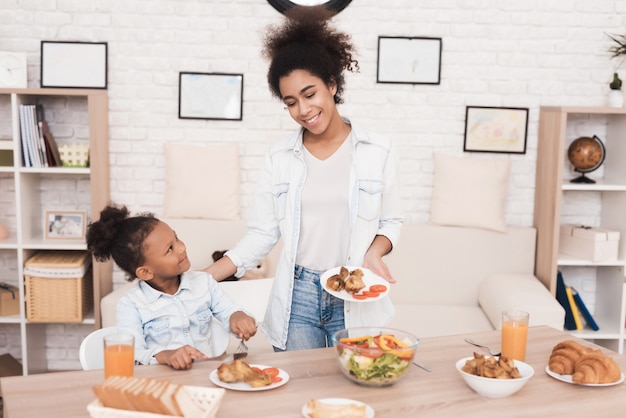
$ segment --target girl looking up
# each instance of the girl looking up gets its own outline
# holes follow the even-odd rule
[[[137,280],[135,284],[119,301],[117,307],[117,325],[120,331],[133,334],[135,338],[135,361],[141,364],[166,364],[175,369],[190,369],[195,359],[205,359],[214,354],[212,343],[210,322],[216,318],[224,324],[229,324],[230,331],[246,341],[257,332],[255,319],[243,312],[221,289],[215,280],[203,272],[188,271],[190,267],[185,245],[168,225],[148,213],[130,216],[127,207],[109,205],[100,214],[100,220],[90,224],[87,233],[87,246],[97,260],[104,261],[110,258],[125,272],[129,281]]]

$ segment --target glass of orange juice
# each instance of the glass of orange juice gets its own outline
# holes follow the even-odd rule
[[[134,370],[134,336],[126,333],[117,333],[104,336],[104,375],[105,379],[111,376],[133,376]]]
[[[521,361],[525,361],[527,341],[529,317],[529,313],[521,310],[510,310],[502,312],[502,357],[513,359]]]

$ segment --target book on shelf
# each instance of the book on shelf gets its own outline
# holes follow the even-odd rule
[[[58,148],[44,116],[44,110],[43,106],[39,104],[35,105],[24,104],[19,106],[20,130],[20,138],[22,147],[23,167],[44,167],[61,166],[62,164]]]
[[[581,330],[583,329],[582,322],[579,311],[575,302],[572,291],[571,287],[567,286],[566,287],[566,294],[572,311],[572,315],[574,319],[576,330]]]
[[[48,123],[44,120],[42,124],[42,128],[44,140],[46,145],[46,149],[48,160],[49,166],[54,167],[63,166],[58,146],[51,131],[50,131]]]
[[[43,134],[44,108],[40,103],[36,105],[31,105],[34,113],[35,119],[35,124],[34,129],[36,133],[35,138],[36,142],[38,145],[39,155],[41,163],[41,166],[48,167],[49,163],[47,157],[47,153],[46,146]]]
[[[582,299],[579,293],[572,287],[570,287],[573,298],[580,312],[586,323],[592,330],[597,331],[599,330],[599,327],[591,314]]]
[[[19,105],[19,116],[20,136],[20,140],[22,152],[22,163],[24,167],[30,167],[32,164],[30,158],[30,153],[28,147],[28,142],[26,126],[26,119],[27,121],[26,113],[26,109],[24,105]]]
[[[565,313],[565,319],[564,326],[566,330],[576,330],[576,324],[573,315],[569,300],[567,294],[565,285],[562,274],[559,270],[557,275],[556,292],[556,296],[557,300],[561,305],[564,309]]]

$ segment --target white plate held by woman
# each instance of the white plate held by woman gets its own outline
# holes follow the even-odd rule
[[[326,271],[320,275],[320,283],[325,291],[336,297],[347,301],[356,302],[371,302],[379,300],[384,297],[389,293],[390,283],[381,277],[375,274],[370,270],[363,267],[348,266],[344,266],[351,272],[356,269],[360,269],[364,273],[362,279],[366,287],[358,293],[356,298],[345,290],[337,291],[328,288],[327,283],[328,278],[339,273],[342,266],[339,266]],[[361,299],[356,299],[365,291],[369,291],[371,286],[379,286],[381,285],[385,286],[385,290],[381,292],[375,297],[369,297]]]

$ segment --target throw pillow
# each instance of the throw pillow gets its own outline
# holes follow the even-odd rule
[[[475,159],[435,153],[434,158],[434,181],[430,217],[431,224],[472,227],[480,228],[502,232],[506,231],[504,211],[504,204],[508,188],[508,183],[510,164],[510,160],[493,160]]]
[[[173,143],[165,143],[165,178],[166,182],[165,201],[165,216],[170,217],[233,220],[239,219],[240,185],[239,152],[237,144],[208,144],[204,145]]]

